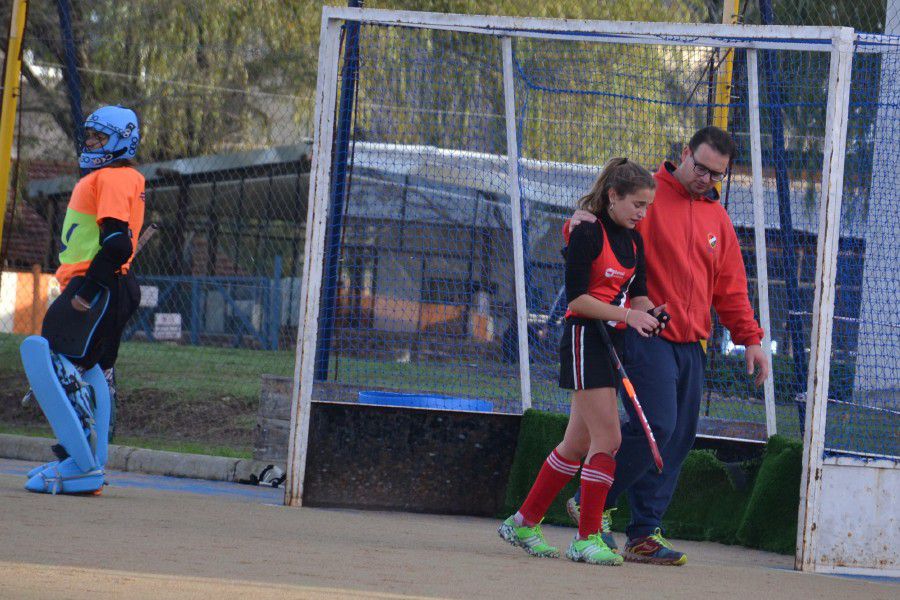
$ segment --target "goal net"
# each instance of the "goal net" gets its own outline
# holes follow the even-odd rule
[[[897,210],[888,200],[897,180],[897,45],[883,36],[863,41],[847,28],[728,26],[563,21],[334,8],[323,9],[314,142],[291,441],[289,502],[301,498],[310,402],[396,402],[442,409],[519,413],[529,408],[567,412],[568,396],[558,385],[558,343],[565,310],[562,225],[610,157],[625,156],[656,172],[665,161],[676,161],[694,130],[713,123],[730,131],[739,151],[718,193],[741,241],[750,294],[775,372],[763,388],[753,388],[742,354],[713,314],[699,434],[706,436],[761,441],[776,433],[800,438],[806,426],[813,463],[831,452],[897,458],[898,359],[896,306]]]

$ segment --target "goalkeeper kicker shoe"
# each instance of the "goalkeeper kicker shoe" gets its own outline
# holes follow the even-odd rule
[[[618,566],[624,562],[623,557],[612,551],[603,540],[602,536],[599,532],[588,536],[587,540],[580,540],[576,535],[566,552],[566,557],[573,561],[599,565]]]
[[[629,561],[661,565],[671,565],[680,566],[687,563],[687,556],[682,552],[676,551],[666,539],[662,536],[660,528],[656,528],[652,535],[631,539],[626,543],[623,554],[624,558]]]
[[[499,536],[511,544],[522,548],[529,554],[533,556],[547,558],[555,558],[559,556],[559,552],[558,548],[549,545],[545,539],[539,523],[531,527],[516,525],[515,516],[509,516],[500,526],[498,530]]]

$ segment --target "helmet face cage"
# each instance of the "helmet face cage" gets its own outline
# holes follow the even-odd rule
[[[136,154],[140,139],[137,115],[129,109],[119,106],[107,106],[99,109],[90,115],[84,123],[84,129],[92,129],[106,134],[109,138],[105,144],[100,148],[93,150],[83,146],[79,161],[80,167],[88,169],[94,169],[106,166],[114,161],[133,158]]]

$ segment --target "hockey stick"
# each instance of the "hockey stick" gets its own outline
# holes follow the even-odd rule
[[[662,473],[663,469],[663,462],[654,436],[640,404],[633,386],[628,377],[616,352],[611,339],[604,323],[600,321],[593,321],[597,328],[607,347],[607,349],[634,409],[640,421],[647,439],[654,462],[659,472]]]
[[[159,225],[156,223],[150,223],[140,235],[133,254],[132,258],[137,255],[150,239],[159,229]]]

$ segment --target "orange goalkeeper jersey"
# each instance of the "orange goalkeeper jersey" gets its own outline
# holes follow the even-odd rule
[[[145,201],[145,178],[133,167],[108,167],[93,171],[79,180],[72,192],[61,233],[61,251],[59,255],[60,265],[55,275],[63,289],[73,277],[84,275],[100,248],[100,222],[106,218],[113,218],[128,223],[133,252],[144,221]],[[121,268],[120,273],[126,273],[131,263],[131,256]]]

